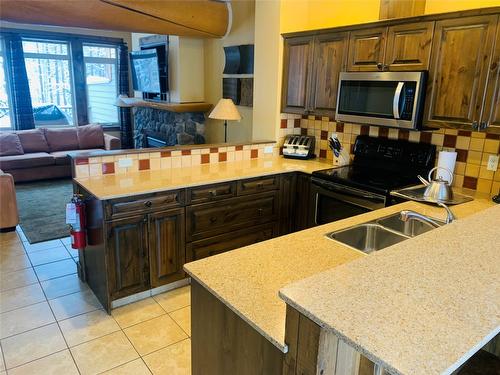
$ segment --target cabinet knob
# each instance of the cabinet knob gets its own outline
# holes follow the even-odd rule
[[[210,224],[211,222],[212,224],[216,222],[217,220],[217,218],[216,217],[212,217],[208,220],[210,220]]]
[[[487,128],[488,127],[488,123],[486,122],[481,122],[479,126],[480,130],[483,130]]]
[[[383,70],[384,66],[384,64],[383,64],[379,62],[378,64],[377,62],[377,67],[379,70]]]
[[[258,208],[258,213],[261,217],[262,216],[264,211],[261,207],[259,210]]]
[[[478,130],[478,123],[477,121],[473,121],[472,124],[472,129],[474,130]]]
[[[210,191],[209,192],[210,196],[214,197],[217,196],[217,192],[216,190],[212,190]]]
[[[150,208],[152,206],[152,202],[151,201],[147,201],[143,204],[147,207]]]
[[[258,183],[256,186],[257,189],[262,189],[264,186],[264,184],[262,183]]]

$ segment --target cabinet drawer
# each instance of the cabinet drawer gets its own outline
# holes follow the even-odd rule
[[[163,209],[168,208],[181,206],[184,202],[184,192],[180,190],[163,193],[137,197],[137,199],[131,200],[128,198],[117,199],[106,202],[106,207],[105,212],[108,219],[125,216],[132,214],[142,213],[146,213]]]
[[[267,222],[276,221],[278,217],[278,192],[267,192],[269,193],[256,194],[250,197],[242,197],[230,198],[222,201],[191,206],[187,207],[187,233],[188,241],[192,241],[234,231],[234,230]]]
[[[209,202],[226,198],[230,198],[236,195],[236,182],[230,182],[224,183],[211,185],[207,185],[194,188],[187,189],[187,203],[195,204]]]
[[[188,262],[193,261],[242,247],[266,240],[278,235],[277,224],[274,222],[239,230],[190,243],[186,246],[186,256]]]
[[[252,179],[242,180],[238,181],[237,191],[238,195],[244,195],[257,193],[266,191],[279,190],[279,175],[269,176],[256,178]]]

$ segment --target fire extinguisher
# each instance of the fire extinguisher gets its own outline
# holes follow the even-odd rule
[[[85,204],[83,200],[81,195],[74,194],[72,198],[70,203],[67,204],[67,214],[66,221],[70,226],[71,245],[73,249],[84,249],[86,246],[86,225],[85,208]]]

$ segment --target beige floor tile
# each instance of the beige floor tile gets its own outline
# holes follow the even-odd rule
[[[4,372],[6,368],[5,367],[4,359],[3,354],[1,347],[0,348],[0,372]]]
[[[77,292],[89,290],[88,286],[84,283],[80,281],[77,274],[69,275],[44,281],[40,283],[45,294],[48,299],[52,299]]]
[[[13,242],[0,243],[0,257],[11,254],[16,255],[21,255],[26,254],[24,247],[20,241],[11,241]]]
[[[71,352],[80,371],[83,375],[90,374],[96,374],[111,369],[138,358],[138,354],[122,331],[118,331],[109,335],[99,338],[71,348]]]
[[[104,374],[113,375],[147,375],[151,374],[148,368],[145,364],[142,359],[137,359],[120,366],[113,369],[105,372]]]
[[[76,273],[76,263],[71,259],[67,259],[59,261],[34,267],[36,273],[40,281],[43,281],[72,274]]]
[[[0,259],[0,273],[6,273],[15,271],[31,267],[31,264],[27,255],[23,254],[21,255],[10,254],[2,256]]]
[[[52,324],[47,326],[42,327],[17,335],[4,339],[0,341],[4,354],[7,369],[21,365],[26,363],[49,355],[67,348],[65,342],[57,324]]]
[[[158,317],[138,324],[125,329],[123,330],[141,356],[145,355],[187,338],[187,336],[172,319],[167,315],[163,315]]]
[[[11,231],[13,232],[4,233],[0,233],[0,246],[3,244],[14,242],[18,242],[21,241],[21,240],[16,231]]]
[[[158,351],[148,355],[143,358],[146,363],[152,372],[156,375],[191,375],[191,345],[190,338],[182,341]]]
[[[7,273],[0,273],[0,291],[4,291],[7,290],[21,287],[33,284],[39,282],[34,271],[32,268],[27,268],[25,269]]]
[[[0,339],[4,338],[46,325],[55,322],[54,317],[48,303],[44,301],[40,303],[28,306],[0,314]]]
[[[68,259],[72,258],[64,246],[59,246],[61,247],[52,248],[35,252],[29,254],[29,257],[34,267],[35,266],[58,261],[61,260]]]
[[[153,297],[167,312],[173,311],[190,305],[190,286],[187,286],[180,288],[157,295]]]
[[[143,300],[129,304],[112,310],[112,314],[115,319],[122,328],[125,328],[133,325],[159,316],[165,314],[165,312],[157,302],[152,298],[148,298]]]
[[[23,242],[25,248],[28,253],[44,250],[52,248],[59,247],[64,244],[58,239],[54,239],[56,240],[53,240],[31,244],[28,242]]]
[[[9,370],[9,375],[32,375],[36,374],[51,375],[79,375],[78,370],[68,349],[62,351],[15,368]]]
[[[103,310],[98,310],[84,314],[65,320],[59,322],[59,324],[67,343],[70,347],[101,337],[119,330],[121,329],[114,319]]]
[[[191,336],[191,310],[190,305],[186,307],[169,313],[169,314],[172,318],[188,335],[189,336]]]
[[[27,286],[9,290],[0,293],[0,313],[6,312],[12,310],[33,304],[40,302],[45,301],[45,297],[39,283],[31,285]]]
[[[55,316],[58,321],[99,309],[103,308],[91,290],[86,291],[75,293],[49,300],[49,303],[53,311]]]

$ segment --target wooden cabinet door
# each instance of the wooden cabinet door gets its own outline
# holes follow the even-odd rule
[[[351,31],[349,41],[348,71],[376,71],[381,70],[384,60],[386,45],[387,27],[381,27],[375,28]]]
[[[339,73],[345,70],[347,57],[348,33],[337,33],[318,36],[315,41],[314,54],[312,92],[312,109],[315,114],[333,117],[335,113],[337,100]]]
[[[312,57],[313,53],[313,36],[302,37],[286,38],[284,44],[284,51],[282,99],[282,112],[291,113],[303,114],[307,112],[309,105],[310,98],[309,97],[310,89]]]
[[[106,241],[108,282],[108,287],[111,298],[113,300],[149,289],[149,272],[147,230],[147,216],[141,215],[112,221],[107,223],[107,237]]]
[[[185,262],[185,219],[184,208],[181,208],[155,213],[149,215],[149,247],[150,275],[151,287],[157,287],[184,278],[183,266]]]
[[[299,173],[297,177],[296,190],[295,206],[294,225],[294,231],[298,231],[309,228],[314,226],[314,206],[315,202],[311,195],[311,191],[310,187],[311,183],[311,177],[306,174]]]
[[[422,22],[392,26],[388,28],[387,47],[385,58],[385,64],[388,70],[393,71],[415,71],[428,70],[431,51],[432,40],[434,28],[434,22]]]
[[[479,120],[484,97],[490,59],[494,42],[497,20],[497,15],[493,16],[482,16],[445,20],[436,22],[427,90],[426,109],[424,116],[424,125],[475,129]]]
[[[481,128],[485,128],[487,132],[490,132],[500,134],[500,21],[497,28],[495,47],[489,66],[489,72],[485,98],[485,102],[484,109],[481,120]]]

